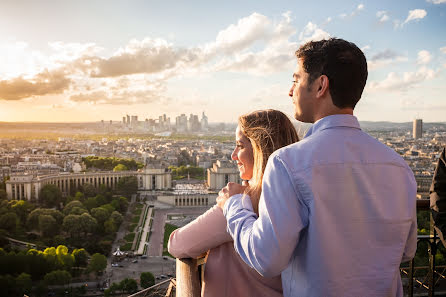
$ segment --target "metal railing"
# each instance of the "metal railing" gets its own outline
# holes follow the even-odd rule
[[[407,276],[407,282],[406,296],[413,297],[415,294],[414,290],[417,290],[417,295],[425,295],[427,292],[427,297],[435,296],[436,289],[442,280],[446,279],[446,266],[442,266],[436,265],[436,256],[439,246],[441,243],[436,231],[433,226],[432,214],[429,214],[430,218],[430,235],[417,235],[417,246],[424,242],[427,243],[427,247],[429,266],[415,266],[415,258],[410,261],[408,266],[400,267],[400,270],[403,276]],[[430,201],[427,199],[423,200],[417,200],[417,212],[422,211],[430,211]]]
[[[148,288],[142,290],[138,292],[128,296],[129,297],[156,297],[160,296],[169,297],[173,297],[175,292],[176,281],[173,277],[172,279],[168,279]]]
[[[430,235],[418,235],[418,244],[425,242],[429,246],[427,247],[429,266],[416,266],[415,259],[408,262],[408,266],[401,266],[400,270],[405,282],[404,290],[405,296],[413,297],[414,296],[436,296],[436,288],[442,280],[446,280],[446,266],[442,266],[436,265],[436,256],[440,242],[438,235],[432,225],[432,217],[430,218]],[[167,280],[153,287],[170,282],[168,287],[164,295],[155,295],[170,297],[175,292],[177,297],[195,297],[200,296],[204,272],[205,257],[203,256],[197,259],[176,259],[176,279]],[[422,211],[429,211],[429,200],[417,200],[417,212]],[[128,297],[137,297],[156,296],[154,295],[143,295],[144,291],[150,291],[151,287]]]

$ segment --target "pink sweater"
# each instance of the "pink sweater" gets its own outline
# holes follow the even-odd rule
[[[168,245],[169,253],[178,258],[195,258],[210,250],[205,267],[204,278],[204,282],[201,293],[203,297],[238,296],[282,296],[282,288],[280,276],[272,278],[264,278],[246,264],[243,261],[236,252],[233,246],[233,242],[231,237],[226,231],[226,220],[221,209],[217,206],[214,206],[189,224],[176,230],[171,234]]]

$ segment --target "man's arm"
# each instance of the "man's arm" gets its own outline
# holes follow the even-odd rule
[[[268,277],[279,275],[288,265],[299,239],[300,231],[308,225],[308,210],[300,198],[297,190],[293,185],[292,180],[282,161],[275,156],[270,158],[266,167],[262,187],[262,193],[259,204],[259,219],[253,211],[249,197],[242,198],[235,196],[230,198],[224,206],[224,213],[228,223],[228,230],[234,240],[235,249],[246,263],[255,269],[262,275]]]

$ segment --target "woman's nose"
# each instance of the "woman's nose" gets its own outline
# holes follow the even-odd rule
[[[231,156],[232,160],[237,160],[237,148],[235,148],[232,153]]]

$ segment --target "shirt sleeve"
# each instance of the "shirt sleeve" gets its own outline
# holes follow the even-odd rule
[[[172,232],[168,244],[168,249],[169,253],[178,258],[195,258],[199,256],[210,249],[232,240],[231,236],[226,232],[226,220],[221,209],[216,205],[185,226]]]
[[[416,197],[417,189],[417,184],[412,172],[409,168],[411,184],[407,187],[410,188],[413,196],[413,201],[414,201],[412,213],[412,222],[409,231],[408,237],[403,253],[401,262],[405,262],[409,261],[414,258],[417,248],[417,234],[418,236],[417,223]]]
[[[225,206],[224,213],[228,223],[228,230],[234,240],[234,247],[244,261],[262,275],[266,277],[278,276],[289,264],[293,253],[298,243],[301,231],[308,225],[308,208],[302,201],[283,162],[276,154],[269,159],[265,170],[262,187],[262,192],[259,203],[259,219],[247,205],[247,199],[240,199],[234,196],[229,199]]]

